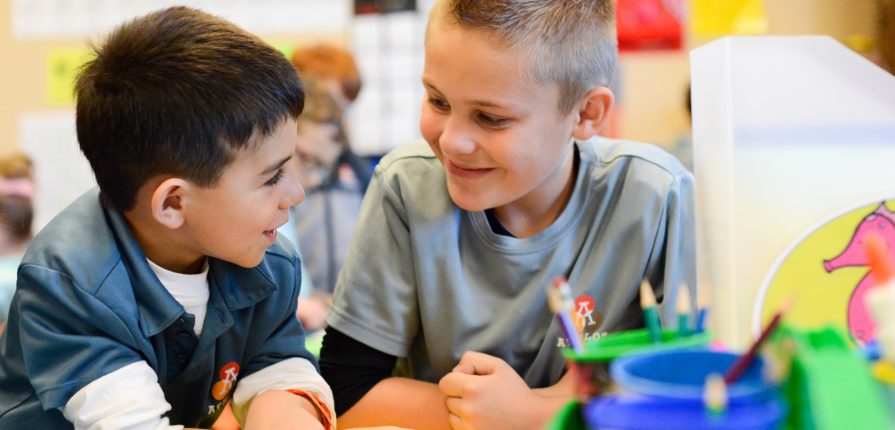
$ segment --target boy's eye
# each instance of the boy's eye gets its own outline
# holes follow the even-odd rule
[[[497,117],[493,116],[483,113],[478,113],[478,121],[484,125],[490,127],[500,127],[506,125],[508,121],[507,119]]]
[[[266,186],[271,186],[275,185],[282,179],[284,172],[282,168],[278,169],[275,175],[263,184]]]
[[[428,97],[428,101],[436,110],[441,111],[445,111],[449,110],[450,106],[444,100],[433,97]]]

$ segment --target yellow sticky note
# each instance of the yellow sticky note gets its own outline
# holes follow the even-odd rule
[[[768,26],[767,18],[762,0],[691,0],[691,23],[695,35],[700,36],[745,35],[766,33]]]
[[[288,59],[291,60],[292,54],[295,48],[295,44],[291,42],[279,41],[265,41],[279,51]]]
[[[48,104],[54,107],[70,107],[74,105],[74,81],[81,66],[91,58],[92,52],[87,46],[74,46],[51,48],[48,54],[46,64],[46,93]]]

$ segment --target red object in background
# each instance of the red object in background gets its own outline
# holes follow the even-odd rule
[[[357,15],[383,14],[397,12],[412,11],[416,11],[416,0],[354,0],[354,14]]]
[[[623,51],[667,49],[680,49],[682,45],[682,7],[681,0],[617,0],[616,10],[618,42],[619,49]]]

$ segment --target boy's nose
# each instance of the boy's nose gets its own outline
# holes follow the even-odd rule
[[[289,179],[285,185],[285,190],[281,199],[280,200],[280,209],[287,209],[300,203],[305,199],[305,192],[298,179],[297,171],[292,170]]]
[[[453,154],[468,154],[475,151],[475,140],[472,134],[461,121],[454,119],[445,120],[443,131],[439,137],[439,146],[442,152]]]

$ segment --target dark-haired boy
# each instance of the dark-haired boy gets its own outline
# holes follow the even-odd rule
[[[316,428],[332,426],[332,394],[318,374],[313,357],[303,347],[303,329],[294,317],[300,277],[298,257],[276,241],[276,228],[286,222],[289,208],[304,199],[291,158],[296,146],[296,119],[303,109],[304,93],[294,68],[280,53],[232,24],[196,10],[180,7],[145,15],[114,30],[83,70],[76,84],[78,141],[100,184],[58,215],[34,240],[19,269],[17,290],[0,351],[0,428],[171,428],[211,426],[229,400],[243,428]]]

